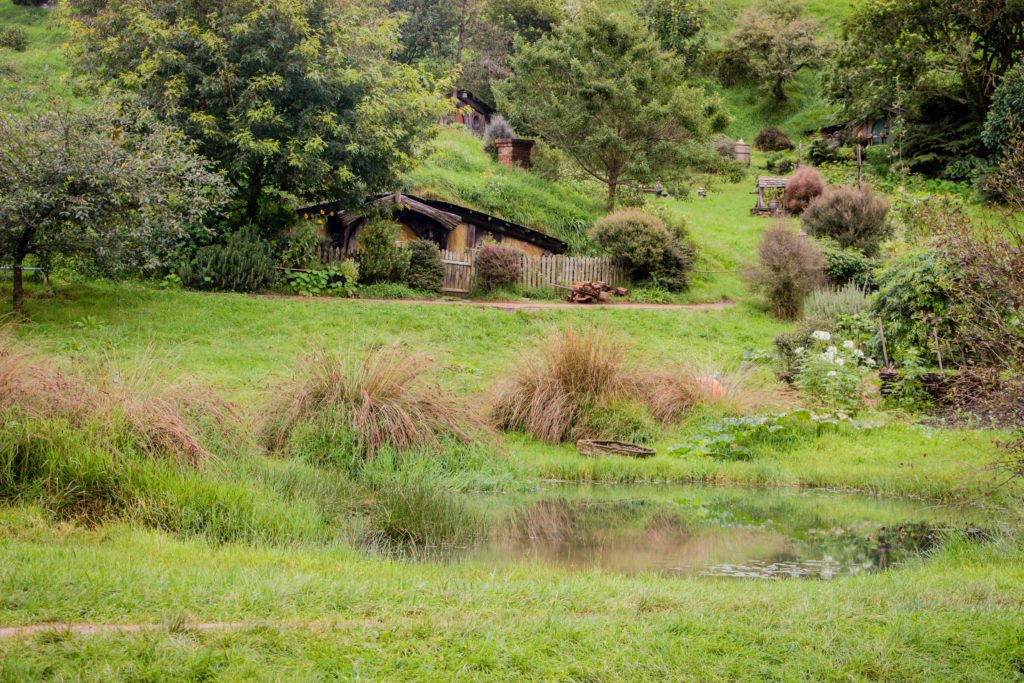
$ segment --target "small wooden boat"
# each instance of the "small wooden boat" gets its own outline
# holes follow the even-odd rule
[[[607,440],[579,440],[576,444],[581,454],[594,457],[599,457],[615,455],[638,458],[648,458],[657,454],[654,449],[627,442]]]

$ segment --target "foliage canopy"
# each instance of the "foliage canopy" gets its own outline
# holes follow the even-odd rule
[[[559,27],[552,35],[523,48],[512,60],[512,76],[496,88],[500,107],[520,130],[533,132],[565,152],[583,172],[608,187],[608,209],[614,208],[620,186],[667,178],[685,168],[692,144],[704,141],[710,133],[724,129],[729,120],[715,100],[684,82],[685,71],[678,57],[663,50],[656,37],[637,21],[588,12],[577,22]]]
[[[64,8],[71,29],[71,64],[97,90],[112,89],[149,108],[197,143],[199,153],[216,162],[238,192],[240,223],[259,222],[261,203],[286,193],[310,200],[331,196],[355,205],[368,193],[391,188],[415,158],[416,144],[443,109],[442,99],[420,70],[393,62],[398,38],[398,22],[375,2],[341,3],[330,0],[227,0],[218,3],[124,0],[70,0]]]

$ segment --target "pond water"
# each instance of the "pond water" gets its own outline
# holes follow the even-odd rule
[[[528,562],[574,570],[598,569],[626,573],[649,571],[673,575],[695,575],[771,579],[794,578],[828,579],[887,569],[938,544],[949,530],[982,540],[999,523],[995,514],[978,508],[941,506],[925,502],[823,491],[671,486],[569,486],[548,488],[531,495],[482,499],[495,521],[487,540],[453,551],[454,556],[468,561],[496,564]]]

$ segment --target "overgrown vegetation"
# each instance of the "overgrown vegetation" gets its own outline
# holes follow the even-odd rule
[[[685,290],[688,286],[696,255],[695,245],[689,240],[684,227],[669,228],[658,216],[635,209],[623,209],[608,215],[595,223],[591,233],[592,238],[617,263],[625,268],[635,282],[641,283],[650,282],[673,292]]]

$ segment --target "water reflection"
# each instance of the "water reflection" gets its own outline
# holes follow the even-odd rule
[[[467,560],[491,564],[529,562],[575,571],[595,569],[626,573],[651,571],[664,574],[769,579],[813,578],[828,579],[887,569],[935,546],[947,531],[971,528],[987,515],[975,510],[939,508],[920,503],[816,492],[774,492],[691,487],[645,491],[643,496],[633,495],[633,489],[561,490],[524,500],[499,516],[487,541],[456,552]]]

